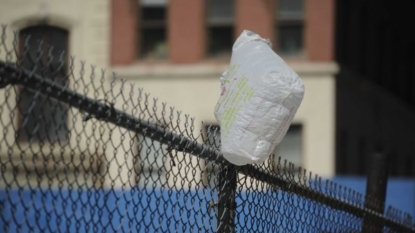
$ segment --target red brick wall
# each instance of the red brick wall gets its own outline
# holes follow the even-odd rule
[[[137,54],[137,45],[138,43],[137,38],[138,10],[137,1],[129,0],[112,0],[111,9],[111,54],[111,65],[126,65],[130,64],[136,60]]]
[[[275,0],[235,0],[235,4],[236,22],[235,38],[241,34],[244,29],[252,31],[258,34],[262,37],[271,39],[272,42],[274,42],[274,26]]]
[[[334,58],[334,9],[335,0],[306,0],[306,20],[305,24],[306,28],[305,35],[306,49],[309,60],[316,61],[332,61]]]
[[[168,19],[168,31],[169,61],[176,63],[191,63],[203,60],[206,48],[205,0],[175,0],[169,2]],[[334,0],[305,0],[306,4],[305,33],[305,51],[309,60],[314,61],[332,61],[334,58]],[[137,53],[138,37],[137,33],[138,19],[138,12],[137,1],[129,0],[112,0],[112,6],[111,10],[112,14],[111,22],[112,26],[111,37],[111,65],[127,65],[132,63],[137,60]],[[274,45],[276,41],[274,30],[275,22],[274,17],[276,0],[235,0],[235,20],[235,39],[245,29],[253,31],[268,39],[269,37]]]
[[[199,61],[204,58],[205,50],[205,37],[206,32],[205,21],[205,5],[204,0],[174,0],[169,2],[168,38],[169,50],[169,57],[171,62],[178,63],[190,63]]]

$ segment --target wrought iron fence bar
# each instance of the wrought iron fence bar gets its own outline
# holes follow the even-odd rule
[[[387,153],[375,152],[371,157],[371,168],[369,171],[366,188],[366,194],[367,200],[365,200],[365,207],[373,210],[379,213],[383,213],[385,205],[386,197],[387,186],[388,174],[389,171],[388,166],[390,155]],[[369,215],[368,217],[364,219],[363,230],[370,228],[372,228],[376,231],[380,231],[384,225],[380,224],[374,224]],[[374,198],[379,201],[373,204],[368,198]]]
[[[371,216],[373,218],[384,222],[384,225],[407,232],[415,232],[415,229],[390,219],[386,218],[381,214],[364,207],[358,206],[336,198],[327,195],[321,192],[285,180],[276,175],[250,165],[242,166],[233,166],[226,161],[218,151],[206,145],[199,143],[181,135],[175,133],[144,120],[139,119],[122,111],[116,109],[112,106],[80,94],[63,86],[57,84],[52,81],[42,78],[40,75],[32,73],[27,70],[12,63],[7,63],[0,61],[0,88],[10,84],[13,85],[21,85],[32,91],[39,91],[43,94],[60,101],[89,114],[96,119],[111,123],[123,128],[130,130],[170,146],[174,149],[197,155],[201,158],[216,162],[226,167],[233,168],[238,172],[269,184],[285,191],[291,192],[311,200],[331,207],[331,208],[347,212],[359,217]]]
[[[313,190],[309,188],[300,186],[281,179],[277,177],[277,175],[266,172],[248,165],[244,166],[236,167],[236,170],[241,173],[251,177],[267,183],[279,188],[287,192],[291,192],[300,196],[306,197],[308,199],[331,207],[331,208],[347,212],[361,218],[368,217],[375,220],[383,221],[384,225],[392,228],[401,230],[405,232],[415,232],[415,229],[405,226],[400,223],[390,219],[386,218],[380,213],[374,211],[368,208],[351,204],[345,201],[340,200],[327,195],[321,192]]]
[[[235,232],[235,226],[234,222],[236,205],[235,200],[235,194],[237,186],[237,173],[233,165],[228,165],[230,166],[225,166],[221,168],[218,177],[219,182],[218,193],[218,221],[217,225],[218,233],[230,233]]]
[[[199,155],[201,158],[217,162],[223,164],[229,164],[210,147],[196,142],[147,121],[136,118],[133,116],[116,109],[112,106],[80,94],[65,87],[46,79],[42,79],[39,74],[33,74],[23,68],[14,65],[9,63],[0,62],[0,88],[10,84],[14,84],[22,85],[34,91],[39,91],[47,96],[58,100],[89,114],[94,118],[105,121],[135,132],[167,145],[173,145],[173,149]]]

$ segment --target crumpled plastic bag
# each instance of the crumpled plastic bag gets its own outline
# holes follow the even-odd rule
[[[291,123],[294,116],[302,101],[304,94],[304,85],[299,77],[272,49],[269,41],[250,31],[245,30],[238,38],[233,46],[232,56],[229,68],[221,76],[221,94],[215,108],[215,116],[221,127],[221,151],[225,159],[236,165],[243,165],[264,162],[284,137]]]

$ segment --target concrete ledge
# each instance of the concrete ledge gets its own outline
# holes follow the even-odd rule
[[[219,78],[222,73],[227,69],[228,65],[227,63],[203,63],[188,65],[178,65],[166,63],[147,63],[145,64],[138,64],[122,67],[113,67],[112,71],[116,73],[118,78],[129,80],[139,79],[170,78]],[[304,62],[299,63],[287,63],[301,76],[334,76],[338,71],[338,65],[333,62],[324,63]]]

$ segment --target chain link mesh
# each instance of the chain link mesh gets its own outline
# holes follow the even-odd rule
[[[60,49],[21,33],[11,33],[3,24],[0,45],[0,127],[4,133],[0,135],[0,232],[363,232],[415,232],[415,225],[411,216],[390,207],[383,214],[364,207],[383,205],[350,189],[322,179],[288,162],[272,156],[264,164],[236,167],[226,162],[220,154],[220,129],[216,126],[205,125],[199,126],[194,119],[159,101],[132,84],[84,62],[77,63]]]

